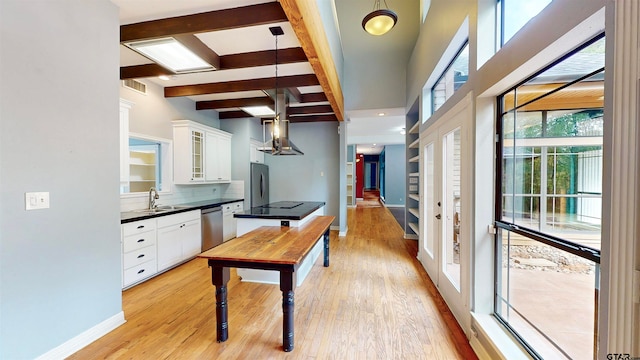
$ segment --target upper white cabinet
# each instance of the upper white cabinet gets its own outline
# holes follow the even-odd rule
[[[250,141],[250,162],[259,163],[264,163],[264,152],[260,151],[259,149],[263,146],[262,142],[252,139]]]
[[[174,183],[179,184],[212,183],[227,182],[231,181],[231,140],[232,134],[213,128],[188,120],[174,120],[173,125],[174,155]]]

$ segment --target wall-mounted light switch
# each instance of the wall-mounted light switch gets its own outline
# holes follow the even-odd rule
[[[25,205],[26,210],[45,209],[50,207],[49,192],[26,192],[25,195]]]

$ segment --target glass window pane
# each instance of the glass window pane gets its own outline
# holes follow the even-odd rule
[[[435,145],[431,143],[424,147],[424,162],[425,168],[424,172],[425,176],[424,197],[425,201],[424,208],[424,229],[422,229],[425,235],[425,242],[424,246],[426,251],[431,258],[434,258],[434,239],[436,234],[435,223],[436,207],[434,193],[435,195],[435,187],[434,183],[435,177],[434,149]]]
[[[441,77],[432,88],[431,94],[432,98],[432,113],[434,112],[446,102],[453,94],[456,91],[467,81],[469,72],[469,66],[468,43],[467,43],[456,56],[451,64],[443,73]]]
[[[504,37],[502,43],[505,44],[531,19],[543,10],[552,0],[502,0],[504,16],[502,16],[504,23],[502,24]]]
[[[461,167],[461,131],[459,128],[454,131],[444,136],[442,140],[443,148],[443,160],[442,183],[443,202],[442,207],[442,245],[443,271],[459,291],[460,287],[460,242],[459,238],[460,234],[461,216],[461,179],[460,175]]]

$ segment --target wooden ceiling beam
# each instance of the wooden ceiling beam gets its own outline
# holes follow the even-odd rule
[[[291,123],[296,123],[317,122],[338,121],[338,119],[335,114],[323,114],[321,115],[296,116],[293,116],[289,117],[290,124]]]
[[[237,111],[231,111],[219,112],[219,119],[231,119],[244,118],[248,118],[253,117],[252,115],[240,110]]]
[[[122,80],[135,78],[154,77],[164,75],[168,76],[176,74],[174,72],[154,63],[155,64],[148,64],[131,66],[121,67],[120,70],[120,79]]]
[[[235,108],[253,106],[269,106],[273,108],[274,104],[274,100],[269,97],[257,97],[255,98],[250,98],[234,99],[222,100],[200,101],[196,102],[196,110],[220,109]]]
[[[291,115],[318,114],[333,113],[333,108],[329,105],[317,105],[313,106],[305,106],[287,107],[287,115]]]
[[[287,21],[287,18],[279,2],[265,3],[235,8],[219,10],[195,14],[162,19],[148,21],[120,26],[120,42],[127,42],[166,37],[182,34],[191,34],[224,30]]]
[[[302,46],[323,90],[337,117],[341,122],[344,118],[344,100],[340,82],[326,35],[324,31],[323,24],[317,2],[306,0],[279,0],[280,4],[293,28],[299,41]]]
[[[306,94],[301,94],[300,102],[302,103],[317,102],[324,102],[329,101],[324,93],[304,93]]]
[[[249,67],[275,65],[275,50],[267,50],[265,51],[260,51],[225,55],[219,56],[219,64],[218,71],[230,69],[247,68]],[[151,77],[163,75],[174,75],[175,73],[156,64],[146,64],[142,65],[120,67],[120,80],[135,78]],[[278,64],[305,62],[308,60],[301,47],[295,48],[278,49]]]
[[[165,97],[174,97],[200,95],[231,92],[247,91],[269,89],[275,88],[276,78],[265,78],[202,84],[167,87],[164,88]],[[306,74],[302,75],[298,75],[278,77],[278,86],[285,88],[291,87],[312,86],[319,84],[318,80],[314,74]]]

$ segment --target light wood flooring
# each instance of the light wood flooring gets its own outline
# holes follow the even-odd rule
[[[215,302],[215,289],[211,284],[210,272],[205,259],[196,259],[124,292],[123,301],[126,323],[75,354],[69,359],[448,359],[477,359],[466,338],[416,258],[417,244],[416,240],[405,240],[400,227],[386,207],[358,208],[348,209],[348,236],[339,238],[336,231],[331,232],[331,267],[322,267],[322,256],[317,260],[308,277],[295,293],[295,349],[290,353],[282,352],[282,298],[278,286],[240,282],[233,268],[228,292],[229,308],[229,339],[223,343],[216,343]]]

